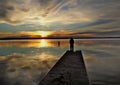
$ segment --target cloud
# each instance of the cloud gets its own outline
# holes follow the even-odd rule
[[[70,35],[83,36],[81,35],[86,35],[88,37],[120,37],[119,33],[120,35],[120,30],[102,30],[104,31],[100,30],[102,31],[86,31],[88,32],[84,31],[80,32],[76,32]]]
[[[94,0],[0,0],[0,23],[2,23],[6,23],[10,25],[3,24],[5,25],[2,24],[1,27],[0,31],[7,31],[16,32],[25,31],[32,30],[30,31],[50,30],[54,32],[55,31],[61,31],[58,33],[53,33],[55,37],[56,36],[61,36],[62,31],[59,30],[65,30],[66,32],[64,36],[73,36],[74,33],[75,35],[74,36],[99,36],[103,37],[106,36],[119,37],[120,35],[119,31],[120,25],[119,26],[120,20],[120,13],[119,11],[120,7],[119,5],[120,1],[118,0],[102,0],[98,1]],[[20,37],[30,37],[28,33],[29,32],[23,32],[27,34],[22,34],[25,35]],[[7,35],[7,33],[1,33],[0,32],[0,37],[3,37]],[[17,36],[21,36],[13,33],[12,34],[8,33],[11,37]],[[17,26],[10,26],[12,25],[19,25]],[[78,31],[80,32],[82,32],[77,34]],[[27,26],[22,26],[25,24]],[[88,32],[93,32],[91,33],[86,33]],[[30,32],[33,33],[34,35],[34,32]],[[107,34],[102,34],[105,33]]]
[[[61,2],[57,3],[56,0],[33,0],[35,1],[31,0],[25,0],[27,1],[20,0],[22,1],[15,0],[7,0],[5,1],[1,1],[0,10],[0,15],[1,19],[0,21],[3,22],[4,22],[12,24],[20,24],[33,23],[37,23],[37,25],[39,21],[40,24],[43,24],[47,22],[52,22],[56,20],[50,21],[51,18],[55,18],[52,16],[55,16],[56,13],[62,6],[67,5],[74,0],[66,1],[62,0]],[[47,21],[46,22],[46,17],[49,20]]]
[[[93,0],[60,0],[62,1],[58,0],[21,0],[1,0],[0,5],[0,22],[3,23],[7,23],[15,25],[18,24],[31,24],[48,25],[53,25],[57,23],[60,24],[71,24],[80,23],[89,22],[101,19],[118,19],[120,18],[119,13],[119,1],[110,0],[102,1],[104,0],[99,1]]]
[[[82,26],[80,27],[85,29],[75,28],[77,29],[73,31],[71,30],[60,30],[59,28],[59,31],[20,31],[15,33],[11,32],[0,32],[0,38],[3,39],[19,38],[29,38],[27,39],[32,38],[43,38],[44,36],[49,38],[53,38],[66,37],[120,37],[120,31],[117,25],[115,24],[111,24],[107,22],[112,22],[110,21],[105,22],[108,24],[103,24],[102,22],[98,22],[91,23],[87,25],[80,25]],[[99,25],[95,25],[95,23],[96,23]],[[110,28],[114,28],[113,30]],[[107,27],[112,26],[109,28]]]

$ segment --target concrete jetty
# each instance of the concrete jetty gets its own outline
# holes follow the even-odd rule
[[[48,73],[42,80],[38,85],[90,85],[88,77],[86,70],[84,61],[83,59],[82,52],[80,51],[72,52],[74,51],[67,51],[61,58],[53,67]]]

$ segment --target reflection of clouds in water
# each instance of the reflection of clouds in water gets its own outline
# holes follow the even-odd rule
[[[100,57],[110,57],[115,56],[117,55],[110,53],[112,52],[108,52],[103,50],[104,51],[100,50],[84,50],[85,52],[85,54],[92,54],[93,56]]]
[[[86,40],[76,40],[75,44],[81,46],[91,46],[91,45],[95,47],[101,46],[99,47],[105,47],[118,46],[120,45],[119,41],[120,43],[120,40],[118,39],[112,39],[114,40],[106,39],[95,39],[91,40],[93,39],[90,39]]]
[[[119,81],[120,77],[119,74],[120,76],[120,66],[119,68],[120,62],[119,63],[120,59],[118,56],[117,58],[111,57],[97,57],[91,54],[84,54],[86,64],[89,75],[92,80],[98,80],[96,79],[100,80],[113,81]]]
[[[23,85],[33,85],[43,77],[44,75],[49,69],[66,50],[69,49],[69,44],[68,40],[60,40],[60,41],[61,47],[57,47],[58,42],[59,40],[48,40],[49,45],[51,45],[50,47],[48,46],[44,48],[37,46],[40,44],[39,40],[34,41],[30,40],[32,41],[16,41],[9,43],[11,42],[0,43],[0,52],[2,56],[0,56],[0,62],[3,64],[0,64],[0,69],[4,70],[2,71],[4,72],[0,72],[5,78],[4,79],[10,80],[10,79],[14,82],[11,84],[15,83],[14,80],[18,82],[17,83],[16,85],[20,85],[18,83],[22,80],[24,84]],[[91,79],[100,80],[107,80],[112,81],[120,79],[119,74],[120,76],[120,66],[119,68],[120,62],[119,64],[120,59],[119,56],[120,56],[119,52],[120,48],[120,40],[75,40],[75,49],[78,50],[82,50],[85,60],[88,72]],[[3,56],[5,55],[7,55],[9,56]],[[29,83],[31,83],[31,84],[27,84]],[[25,54],[20,54],[23,53]],[[13,54],[11,55],[8,54]]]
[[[119,40],[85,40],[81,41],[78,41],[76,42],[77,46],[75,47],[78,51],[80,49],[87,54],[93,54],[97,56],[95,57],[103,57],[101,56],[105,57],[109,56],[110,57],[115,56],[119,56],[120,45],[119,41],[120,42]],[[91,43],[86,43],[86,42],[90,42]]]
[[[118,56],[120,56],[119,52],[120,48],[119,40],[99,40],[101,41],[97,40],[99,41],[94,41],[94,44],[92,44],[88,46],[81,46],[81,48],[83,51],[84,57],[86,64],[89,75],[92,81],[93,80],[98,80],[113,81],[119,81],[120,77],[119,78],[120,74],[120,66],[119,68],[120,63],[119,60],[120,62],[120,57]]]
[[[8,80],[10,81],[6,81],[10,83],[9,85],[15,85],[13,84],[19,85],[19,81],[21,84],[22,85],[36,85],[40,80],[48,71],[55,63],[58,59],[58,58],[53,55],[45,53],[35,55],[35,56],[30,55],[20,54],[15,53],[7,56],[0,56],[0,62],[4,64],[0,64],[0,69],[4,70],[3,71],[3,72],[0,71],[0,75],[3,74],[4,77]],[[5,67],[4,68],[4,69],[1,68]],[[3,73],[4,71],[4,75]]]

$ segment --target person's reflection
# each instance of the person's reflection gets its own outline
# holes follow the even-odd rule
[[[72,38],[71,37],[69,42],[70,44],[70,51],[74,51],[74,39]]]
[[[60,41],[58,41],[58,47],[60,47]]]

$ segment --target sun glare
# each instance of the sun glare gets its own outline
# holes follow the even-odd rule
[[[51,32],[45,31],[38,31],[38,34],[42,37],[46,37],[51,34]]]
[[[45,40],[41,40],[40,42],[40,46],[43,47],[44,47],[48,44],[47,43]]]
[[[46,40],[43,39],[39,41],[39,43],[38,47],[48,47],[52,46],[51,43]]]

